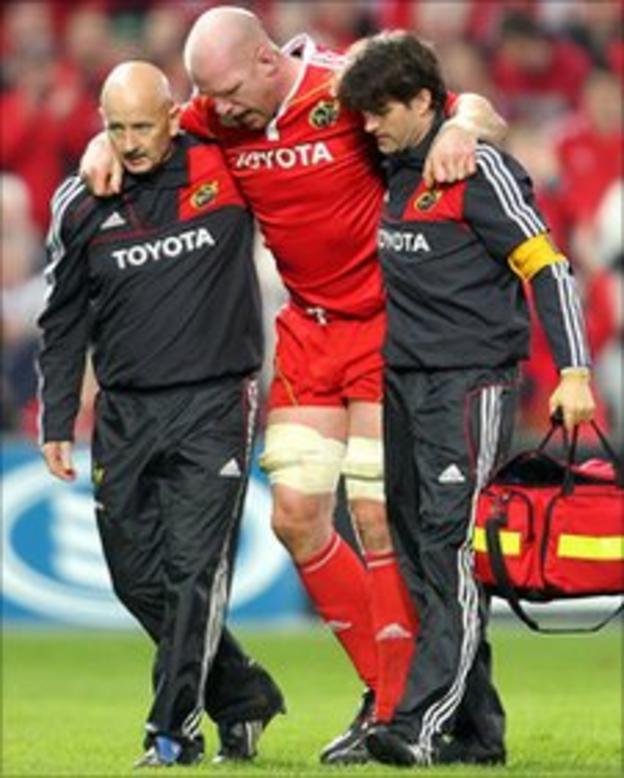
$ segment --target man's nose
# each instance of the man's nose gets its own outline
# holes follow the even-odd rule
[[[222,98],[215,98],[214,103],[215,109],[218,115],[222,116],[226,116],[232,113],[234,107],[233,103],[229,100]]]
[[[366,132],[371,133],[375,132],[376,129],[378,129],[379,123],[378,117],[370,114],[365,114],[364,117],[365,121],[364,124],[364,128]]]
[[[124,154],[129,154],[136,150],[136,143],[134,142],[134,138],[126,133],[121,140],[121,149]]]
[[[124,153],[129,153],[135,151],[138,147],[139,144],[136,136],[131,130],[127,130],[124,134],[122,140],[122,148]]]

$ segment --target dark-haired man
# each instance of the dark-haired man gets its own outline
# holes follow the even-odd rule
[[[40,323],[43,336],[40,356],[43,454],[51,473],[62,480],[73,480],[72,441],[86,354],[90,346],[100,390],[96,405],[92,474],[99,532],[116,594],[158,646],[154,666],[154,697],[146,725],[145,752],[137,767],[196,763],[204,753],[200,724],[204,709],[218,725],[220,741],[219,761],[252,759],[261,730],[283,707],[282,695],[266,671],[246,657],[224,625],[237,535],[248,478],[257,407],[255,373],[260,367],[263,349],[259,291],[252,255],[253,221],[216,145],[178,134],[179,108],[174,105],[166,77],[150,63],[132,62],[117,66],[106,79],[100,99],[107,135],[126,172],[122,191],[114,199],[96,200],[77,176],[69,177],[53,198],[46,274],[50,289]]]
[[[593,401],[589,385],[589,358],[579,300],[569,266],[548,235],[548,229],[534,206],[529,177],[514,159],[485,143],[477,144],[477,173],[465,181],[428,187],[423,180],[424,160],[441,123],[446,90],[434,52],[409,33],[378,35],[361,48],[342,78],[338,96],[347,107],[363,112],[365,125],[387,157],[388,194],[379,231],[379,247],[387,293],[388,328],[385,346],[384,439],[387,495],[392,534],[403,572],[422,622],[404,694],[390,723],[372,728],[365,741],[373,757],[390,764],[419,765],[454,761],[493,763],[505,761],[503,709],[490,677],[490,650],[485,638],[485,603],[473,574],[472,533],[476,495],[500,460],[507,455],[511,437],[519,361],[527,356],[529,323],[521,281],[529,281],[562,378],[550,401],[551,412],[560,407],[568,429],[593,415]]]

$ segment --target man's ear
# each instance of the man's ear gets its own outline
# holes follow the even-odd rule
[[[412,100],[412,104],[416,109],[418,114],[422,115],[431,110],[432,104],[432,95],[429,89],[423,87]]]
[[[169,132],[171,137],[175,137],[179,133],[180,129],[181,108],[179,104],[174,104],[169,110]]]
[[[266,44],[261,44],[256,50],[256,59],[258,63],[266,67],[271,74],[277,69],[278,53],[274,47]]]

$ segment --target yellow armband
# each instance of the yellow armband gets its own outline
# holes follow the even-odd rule
[[[525,241],[515,248],[508,258],[509,265],[516,274],[526,281],[530,279],[546,266],[565,261],[565,257],[556,247],[547,233],[542,233]]]

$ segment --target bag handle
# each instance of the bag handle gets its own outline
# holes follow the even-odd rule
[[[616,485],[620,488],[624,489],[624,462],[620,461],[614,449],[604,433],[596,423],[592,420],[590,423],[602,446],[605,452],[614,466],[616,477]]]
[[[533,631],[545,634],[568,634],[591,633],[599,631],[619,613],[624,610],[624,601],[613,611],[594,625],[583,627],[543,627],[525,611],[510,580],[505,561],[500,539],[500,528],[507,525],[507,517],[503,511],[498,515],[486,521],[485,528],[487,549],[493,574],[498,588],[517,617]]]
[[[562,425],[564,444],[567,454],[564,478],[562,486],[562,492],[564,496],[568,496],[572,494],[574,487],[574,478],[572,468],[576,460],[576,455],[578,440],[578,435],[579,429],[578,425],[574,427],[571,441],[569,440],[566,428]]]
[[[537,447],[536,452],[543,452],[555,432],[560,429],[562,434],[564,449],[566,456],[565,472],[563,484],[563,493],[567,496],[572,493],[574,485],[574,476],[572,468],[576,461],[576,455],[578,444],[579,425],[574,426],[571,441],[563,421],[563,417],[560,407],[551,416],[551,426]],[[618,487],[624,489],[624,462],[620,461],[614,449],[603,432],[593,419],[589,422],[609,461],[613,464],[615,472],[615,482]]]

